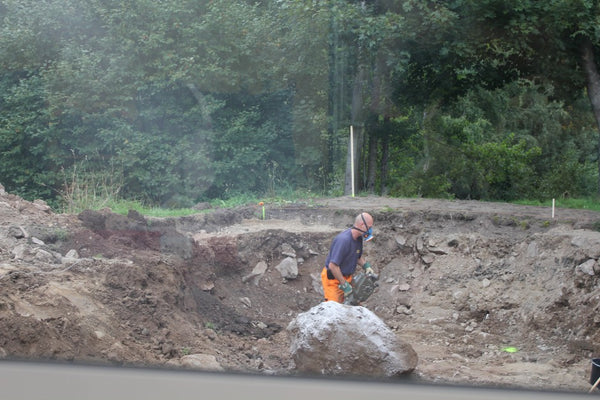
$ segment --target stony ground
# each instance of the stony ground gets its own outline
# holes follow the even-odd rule
[[[600,356],[600,288],[598,284],[600,249],[600,213],[546,208],[468,201],[350,197],[265,206],[265,220],[260,206],[251,205],[231,210],[201,210],[196,215],[179,218],[146,218],[134,212],[122,217],[107,210],[70,215],[53,213],[43,202],[28,202],[0,188],[0,356],[7,359],[62,360],[91,363],[177,368],[196,368],[264,374],[295,375],[290,359],[287,326],[294,317],[321,302],[319,275],[332,236],[349,225],[358,211],[369,211],[375,218],[375,239],[365,245],[367,256],[380,275],[380,287],[364,304],[415,348],[420,362],[410,378],[418,382],[588,392],[592,358]],[[284,277],[278,265],[290,257],[298,266],[298,277]]]

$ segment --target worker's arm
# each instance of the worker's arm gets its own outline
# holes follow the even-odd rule
[[[357,264],[362,267],[367,275],[375,275],[374,271],[370,263],[366,261],[365,257],[363,256],[362,256],[358,259]]]
[[[332,273],[335,279],[336,279],[341,283],[345,282],[345,280],[341,271],[340,267],[336,264],[332,262],[330,262],[328,267],[329,269]]]

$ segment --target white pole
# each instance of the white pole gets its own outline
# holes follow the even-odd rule
[[[555,200],[553,197],[552,202],[552,219],[554,219],[555,213]]]
[[[351,192],[353,198],[354,196],[355,191],[354,186],[354,159],[353,138],[353,127],[351,124],[350,129],[350,147],[351,167]]]

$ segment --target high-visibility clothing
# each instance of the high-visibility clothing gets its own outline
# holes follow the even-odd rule
[[[343,291],[338,287],[340,283],[336,278],[330,279],[327,273],[327,268],[323,268],[321,275],[322,284],[324,292],[324,297],[326,301],[335,301],[339,303],[343,303],[344,299],[344,295]],[[348,276],[344,276],[345,280],[350,283],[352,280],[352,275]]]

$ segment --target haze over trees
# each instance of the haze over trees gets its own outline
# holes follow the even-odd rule
[[[563,196],[597,196],[599,189],[600,78],[597,68],[600,46],[600,13],[598,1],[537,0],[373,1],[329,0],[207,1],[185,0],[0,0],[0,180],[7,190],[28,199],[43,198],[53,203],[76,185],[89,188],[118,188],[120,196],[162,205],[189,206],[195,202],[245,193],[259,194],[298,190],[339,194],[350,191],[349,134],[352,125],[354,135],[356,190],[389,195],[493,200],[540,199]]]

